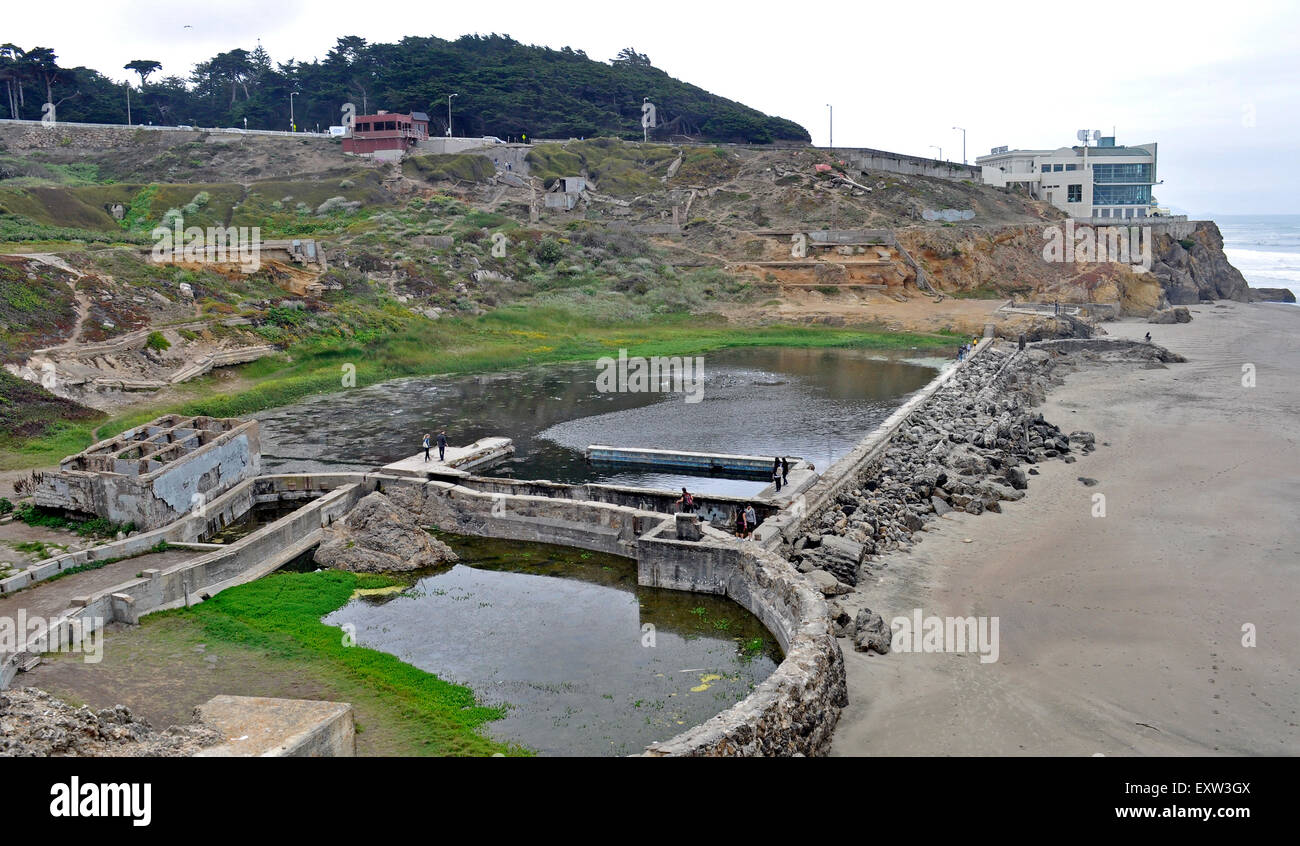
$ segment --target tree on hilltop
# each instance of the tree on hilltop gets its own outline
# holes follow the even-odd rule
[[[143,89],[147,81],[147,77],[160,70],[162,66],[160,62],[153,60],[144,60],[136,59],[124,65],[124,69],[136,72],[140,76],[141,82],[141,88]]]

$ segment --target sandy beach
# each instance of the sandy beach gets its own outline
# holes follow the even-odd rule
[[[1044,461],[1023,500],[1004,505],[1004,513],[975,516],[954,512],[929,525],[918,546],[883,557],[874,583],[864,583],[841,603],[851,611],[867,606],[889,620],[922,609],[926,615],[999,617],[1000,653],[996,663],[981,663],[976,654],[858,653],[843,639],[850,701],[833,738],[835,755],[1294,755],[1300,753],[1300,541],[1295,512],[1300,495],[1300,307],[1272,304],[1219,303],[1195,305],[1191,324],[1157,326],[1134,322],[1104,324],[1113,336],[1139,338],[1146,334],[1189,361],[1150,369],[1134,364],[1104,365],[1070,374],[1041,407],[1046,418],[1066,431],[1094,431],[1098,450],[1072,464]],[[1256,386],[1243,387],[1243,364],[1254,364]],[[1243,646],[1243,625],[1254,626],[1256,646]],[[1105,494],[1105,517],[1093,516],[1096,493]],[[1091,488],[1077,478],[1097,479]]]

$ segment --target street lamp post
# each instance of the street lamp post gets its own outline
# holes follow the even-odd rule
[[[828,148],[833,148],[833,106],[830,104],[826,104],[828,109]]]
[[[938,160],[941,161],[943,160],[942,147],[935,145],[930,145],[930,147],[939,151]]]
[[[448,116],[447,137],[452,137],[452,98],[459,95],[454,93],[448,95]]]
[[[964,128],[954,126],[953,129],[961,131],[963,136],[962,148],[963,152],[963,165],[967,164],[966,153],[966,129]]]
[[[295,131],[294,108],[294,102],[293,98],[301,92],[294,92],[290,93],[290,109],[291,113],[290,116],[291,132]]]

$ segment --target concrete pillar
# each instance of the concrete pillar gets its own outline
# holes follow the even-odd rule
[[[679,513],[675,515],[676,521],[676,535],[679,540],[692,541],[699,541],[702,537],[702,530],[698,516],[692,513]]]

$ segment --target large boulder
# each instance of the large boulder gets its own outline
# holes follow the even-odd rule
[[[414,515],[396,505],[383,494],[375,492],[366,496],[334,526],[324,530],[326,537],[315,553],[314,560],[320,567],[358,572],[400,572],[430,568],[446,562],[459,560],[457,554],[445,544],[432,537],[422,528]]]
[[[1175,306],[1170,308],[1154,311],[1148,318],[1148,323],[1157,324],[1166,324],[1187,323],[1191,321],[1191,315],[1189,310],[1184,306]]]
[[[838,580],[835,576],[821,569],[816,569],[806,574],[815,587],[826,597],[832,597],[842,595],[850,592],[852,588]]]
[[[1272,302],[1293,303],[1297,302],[1296,296],[1293,291],[1287,288],[1250,288],[1249,292],[1250,302]]]
[[[861,609],[854,620],[854,635],[853,640],[855,650],[862,652],[873,651],[882,655],[887,654],[891,649],[892,633],[890,627],[885,622],[880,614],[873,612],[869,609]]]
[[[805,549],[802,554],[802,560],[813,568],[825,570],[839,581],[852,586],[857,586],[859,568],[866,558],[867,550],[863,544],[848,539],[830,535],[823,535],[818,547],[814,549]]]

